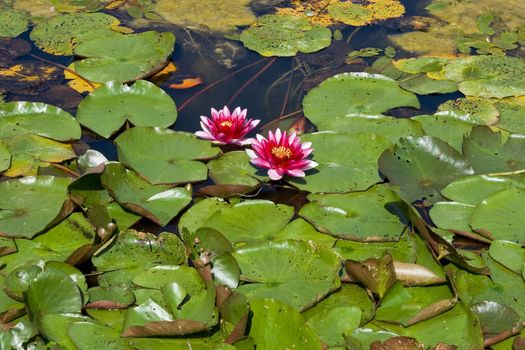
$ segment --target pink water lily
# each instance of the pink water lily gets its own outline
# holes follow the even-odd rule
[[[295,132],[288,136],[285,130],[283,133],[279,128],[273,133],[270,131],[267,139],[260,135],[256,135],[256,140],[252,140],[252,149],[245,149],[251,159],[250,162],[255,165],[263,168],[268,169],[268,176],[273,180],[278,180],[282,178],[284,174],[296,177],[305,177],[305,170],[310,169],[315,167],[319,164],[307,158],[313,150],[310,142],[301,143]]]
[[[197,131],[195,135],[221,145],[228,144],[245,145],[250,143],[250,139],[245,139],[246,134],[250,132],[259,122],[259,120],[246,119],[247,109],[242,110],[238,106],[231,114],[229,110],[225,105],[223,109],[218,111],[211,107],[211,119],[205,116],[201,116],[201,126],[204,131]]]

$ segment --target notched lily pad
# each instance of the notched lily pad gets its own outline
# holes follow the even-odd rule
[[[293,56],[300,52],[309,53],[318,51],[330,45],[332,36],[330,29],[324,27],[319,25],[311,25],[307,19],[299,17],[288,15],[267,14],[260,17],[255,25],[243,31],[240,36],[240,39],[246,47],[259,53],[264,56]]]
[[[88,95],[78,106],[77,118],[80,123],[103,137],[107,138],[122,127],[126,120],[137,126],[168,127],[176,121],[177,113],[175,104],[169,95],[154,84],[144,80],[139,80],[130,86],[116,82],[109,82],[98,88]]]
[[[150,182],[154,184],[167,183],[183,183],[200,181],[206,179],[208,170],[205,164],[198,160],[204,160],[216,157],[221,153],[220,148],[213,146],[209,141],[197,139],[194,135],[184,132],[178,132],[166,129],[142,127],[135,127],[121,134],[116,140],[119,160],[134,169]]]
[[[397,107],[410,107],[419,108],[420,104],[415,94],[404,90],[400,88],[398,82],[383,75],[377,74],[371,74],[363,72],[341,73],[324,80],[319,86],[309,91],[303,101],[304,113],[307,118],[315,124],[319,123],[330,118],[341,118],[353,113],[370,114],[382,113]]]

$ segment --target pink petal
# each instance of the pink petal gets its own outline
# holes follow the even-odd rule
[[[241,139],[235,142],[237,144],[242,146],[247,145],[251,145],[253,139],[249,138],[245,139]]]
[[[281,174],[275,169],[272,169],[268,170],[268,176],[269,176],[271,180],[280,180],[282,178],[282,174]]]
[[[310,160],[308,165],[306,166],[308,167],[303,168],[304,170],[311,169],[318,166],[319,164],[317,162]]]
[[[198,131],[194,133],[198,137],[203,138],[209,140],[216,140],[216,139],[211,133],[203,131]]]
[[[287,174],[295,177],[304,177],[305,175],[304,171],[303,171],[299,169],[290,169],[286,170],[286,172]]]
[[[231,113],[230,115],[230,111],[227,106],[224,106],[222,110],[224,116],[226,117],[230,117]]]
[[[265,168],[271,168],[271,167],[270,163],[262,159],[258,158],[254,159],[251,159],[250,162],[255,165]]]
[[[280,144],[281,139],[282,135],[281,131],[278,127],[275,132],[275,137],[276,143]]]

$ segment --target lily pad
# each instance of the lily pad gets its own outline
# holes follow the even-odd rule
[[[207,28],[212,31],[225,32],[234,30],[238,26],[246,26],[252,24],[256,19],[249,6],[251,0],[158,0],[155,5],[154,10],[167,21],[174,24],[191,28],[197,27],[199,29]]]
[[[458,90],[458,85],[456,82],[449,80],[442,80],[432,79],[425,75],[416,75],[418,76],[408,77],[400,81],[400,86],[404,89],[411,92],[421,95],[436,94],[441,94],[452,93]]]
[[[339,117],[332,119],[325,119],[317,124],[318,131],[340,131],[352,134],[363,133],[370,133],[382,136],[391,142],[396,143],[400,137],[415,136],[423,136],[424,132],[420,125],[412,119],[402,118],[396,118],[380,115],[350,114],[343,117]]]
[[[242,31],[240,36],[240,40],[247,48],[255,51],[264,56],[295,56],[298,52],[309,53],[318,51],[330,45],[332,35],[330,29],[324,27],[319,25],[311,25],[307,19],[299,17],[288,15],[267,14],[259,17],[255,25]]]
[[[54,106],[38,102],[9,102],[0,104],[0,138],[3,138],[28,133],[48,138],[59,141],[67,141],[79,139],[81,135],[80,125],[72,115],[65,111]]]
[[[449,115],[456,117],[464,121],[479,125],[493,125],[498,122],[500,113],[491,101],[483,98],[460,98],[455,100],[450,100],[438,106],[438,111],[446,111],[450,113]]]
[[[459,153],[448,144],[440,139],[429,136],[400,138],[399,144],[396,144],[393,150],[386,150],[379,159],[379,169],[390,181],[394,185],[400,187],[400,191],[411,201],[422,200],[432,203],[443,199],[440,190],[451,182],[461,177],[473,174],[472,169]]]
[[[361,241],[398,241],[407,224],[408,220],[405,206],[401,199],[385,185],[375,185],[366,191],[343,194],[311,194],[307,197],[311,202],[302,207],[299,213],[302,217],[313,223],[316,228],[322,232],[326,232],[339,238]]]
[[[490,256],[496,261],[511,270],[518,274],[521,274],[523,267],[525,263],[525,250],[518,244],[512,242],[497,240],[492,242],[489,251]]]
[[[405,9],[402,3],[397,0],[372,0],[362,5],[358,3],[350,2],[343,2],[337,1],[326,7],[330,15],[336,20],[352,26],[364,26],[379,21],[399,17],[405,13]]]
[[[57,163],[77,157],[71,145],[58,142],[39,136],[31,134],[20,134],[8,138],[4,138],[3,140],[12,156],[10,168],[4,174],[12,177],[32,175],[37,175],[39,167],[47,166],[51,163]]]
[[[7,146],[4,142],[0,140],[0,172],[2,172],[9,168],[11,163],[11,154]]]
[[[471,133],[465,139],[463,146],[463,154],[477,174],[515,171],[525,169],[525,157],[522,150],[525,145],[525,138],[521,135],[512,134],[508,137],[499,132],[493,132],[489,127],[479,126],[472,129]]]
[[[459,91],[468,96],[504,98],[502,97],[525,95],[525,60],[520,58],[507,56],[491,55],[477,55],[464,58],[454,59],[445,66],[445,76],[449,79],[459,82]]]
[[[337,254],[328,248],[310,242],[287,240],[289,241],[269,242],[255,244],[237,250],[234,255],[238,262],[241,270],[241,279],[252,283],[242,284],[236,289],[250,300],[270,297],[286,303],[299,310],[303,310],[314,304],[325,295],[339,287],[340,283],[338,273],[341,267],[341,261]]]
[[[263,200],[247,200],[227,208],[223,208],[212,215],[205,221],[204,227],[212,228],[220,232],[233,243],[239,243],[243,242],[248,243],[265,241],[277,235],[291,219],[293,215],[293,209],[292,207]],[[270,222],[267,218],[271,218]]]
[[[221,152],[220,148],[213,146],[209,141],[201,140],[189,133],[183,132],[178,132],[166,129],[142,127],[136,127],[126,131],[116,139],[119,160],[132,168],[153,184],[166,183],[183,183],[201,181],[207,178],[207,165],[197,160],[205,160],[218,156]]]
[[[130,345],[128,340],[124,338],[121,338],[120,333],[111,328],[91,322],[78,322],[71,324],[68,328],[68,334],[79,350],[103,349],[102,348],[114,350],[135,350],[136,348]]]
[[[343,133],[326,131],[302,135],[302,141],[311,142],[314,149],[313,159],[320,165],[303,178],[290,178],[289,182],[301,190],[312,192],[327,192],[342,193],[359,190],[365,190],[372,185],[381,181],[377,168],[377,161],[381,153],[390,146],[390,142],[380,136],[364,133],[354,135]],[[346,152],[351,148],[352,152]]]
[[[508,100],[504,100],[496,103],[495,105],[498,110],[500,115],[499,120],[497,127],[505,130],[511,133],[521,134],[525,134],[525,118],[522,117],[525,115],[525,105],[519,101]]]
[[[389,254],[397,261],[411,263],[415,263],[417,256],[417,247],[413,235],[403,234],[398,241],[386,242],[361,242],[346,240],[338,240],[333,247],[334,251],[335,251],[346,260],[363,261],[372,258],[380,259],[385,253]]]
[[[476,230],[482,230],[489,233],[495,239],[502,240],[506,240],[522,244],[525,242],[525,238],[522,233],[522,228],[525,223],[525,216],[523,212],[522,207],[519,203],[525,199],[525,190],[512,188],[498,192],[485,199],[475,208],[470,221],[470,225]]]
[[[426,135],[435,137],[447,142],[459,152],[462,152],[463,137],[471,131],[473,124],[469,122],[461,120],[461,119],[449,112],[439,112],[432,115],[422,115],[411,118],[415,121],[419,122]]]
[[[206,198],[193,204],[180,218],[178,227],[184,241],[186,241],[186,235],[185,231],[192,233],[196,232],[199,228],[203,226],[207,219],[217,212],[224,208],[230,207],[230,205],[221,198]]]
[[[400,88],[398,82],[383,75],[359,72],[355,73],[342,73],[331,77],[325,80],[317,87],[309,91],[303,101],[304,115],[315,124],[319,123],[330,118],[337,118],[344,117],[352,113],[373,114],[382,113],[397,107],[410,107],[419,108],[420,105],[416,95]]]
[[[0,4],[0,38],[12,38],[16,37],[22,33],[26,31],[29,25],[29,16],[26,11],[18,10],[13,9],[3,4]]]
[[[243,151],[234,151],[223,154],[220,158],[212,160],[208,163],[209,173],[210,178],[217,184],[232,184],[239,185],[256,186],[263,181],[269,181],[268,176],[261,175],[257,174],[257,169],[250,164],[250,157]]]
[[[154,84],[144,80],[138,80],[131,86],[114,82],[109,82],[98,88],[88,95],[78,106],[77,118],[80,123],[103,137],[108,138],[128,121],[137,126],[168,127],[176,121],[177,113],[175,104],[169,95]]]
[[[141,215],[146,217],[161,226],[165,225],[183,209],[186,205],[190,203],[192,198],[191,194],[187,189],[165,185],[152,185],[138,176],[138,174],[131,170],[127,169],[121,163],[108,163],[101,177],[101,181],[104,186],[116,201],[126,208]]]
[[[160,33],[156,31],[148,31],[138,34],[119,34],[95,38],[81,41],[74,49],[75,55],[87,57],[74,63],[74,70],[83,77],[93,82],[104,83],[110,81],[117,81],[124,82],[136,80],[151,75],[163,67],[168,57],[172,53],[175,42],[175,36],[170,32]]]
[[[302,315],[293,308],[285,303],[274,299],[257,299],[250,302],[250,306],[253,316],[249,335],[253,338],[258,349],[290,349],[294,348],[308,350],[317,350],[321,348],[321,343],[318,337],[312,329],[306,324]]]
[[[50,176],[31,176],[18,179],[14,179],[0,182],[0,232],[4,235],[12,237],[20,237],[31,238],[44,229],[56,219],[59,218],[64,203],[68,198],[67,187],[71,181],[68,179]]]
[[[57,16],[36,25],[30,33],[30,38],[40,49],[51,54],[60,55],[72,55],[74,46],[86,39],[99,37],[112,36],[117,33],[112,31],[111,28],[118,26],[120,22],[115,17],[102,13],[78,13],[76,14],[67,14]]]

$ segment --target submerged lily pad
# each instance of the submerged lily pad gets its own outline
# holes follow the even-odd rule
[[[83,77],[94,82],[102,83],[114,80],[124,82],[136,80],[150,75],[163,67],[168,57],[172,53],[176,37],[170,32],[160,33],[156,31],[148,31],[137,34],[117,34],[109,36],[103,36],[81,41],[74,49],[75,55],[87,57],[74,63],[74,70]]]
[[[166,129],[143,127],[135,127],[121,134],[115,141],[117,145],[119,160],[133,168],[150,182],[155,184],[164,183],[183,183],[200,181],[206,179],[208,170],[205,164],[199,161],[208,159],[218,156],[221,152],[220,148],[214,146],[208,141],[199,139],[192,134],[184,132],[178,132]]]
[[[400,88],[398,82],[383,75],[359,72],[357,73],[342,73],[331,77],[325,80],[317,87],[308,92],[303,101],[304,113],[309,120],[316,124],[331,118],[341,118],[353,113],[372,114],[382,113],[397,107],[410,107],[419,108],[420,105],[416,95]]]
[[[259,53],[264,56],[293,56],[300,52],[309,53],[318,51],[330,45],[332,35],[330,29],[324,27],[319,25],[311,25],[307,19],[289,15],[285,15],[267,14],[260,17],[255,25],[243,31],[240,36],[240,39],[246,47]]]
[[[15,237],[20,237],[31,238],[36,234],[46,228],[54,219],[58,217],[65,202],[68,198],[67,187],[70,183],[69,179],[50,176],[33,176],[15,179],[0,182],[0,232],[4,235]]]
[[[91,93],[78,105],[77,118],[80,123],[102,136],[107,138],[122,127],[126,120],[137,126],[167,127],[173,124],[178,116],[175,104],[169,95],[152,83],[140,79],[130,86],[116,82],[108,82]]]
[[[238,286],[237,291],[247,296],[248,300],[260,298],[273,298],[289,304],[299,310],[306,309],[327,294],[340,286],[340,280],[337,274],[341,267],[341,261],[337,254],[328,248],[311,242],[287,240],[276,242],[265,242],[248,246],[237,250],[234,255],[238,262],[241,270],[241,279],[252,282]]]
[[[406,227],[407,219],[404,205],[400,198],[396,195],[385,185],[375,185],[366,191],[343,194],[311,194],[307,197],[311,202],[302,207],[299,214],[314,224],[317,229],[340,238],[361,241],[398,241]]]
[[[208,28],[212,31],[217,31],[222,32],[234,30],[238,26],[246,26],[251,24],[256,20],[255,16],[249,8],[250,0],[160,0],[155,3],[154,11],[171,23],[187,27]]]
[[[187,189],[165,185],[151,185],[132,170],[126,169],[121,163],[108,163],[101,177],[101,182],[108,191],[122,206],[151,220],[161,226],[165,225],[182,210],[185,206],[191,202],[191,194]]]
[[[303,135],[301,141],[312,142],[314,150],[313,159],[320,165],[313,170],[309,171],[304,178],[290,178],[289,182],[300,189],[312,192],[330,192],[341,193],[359,190],[364,190],[376,183],[381,181],[377,168],[377,161],[381,153],[390,146],[390,142],[382,137],[373,134],[361,133],[356,135],[329,131]]]
[[[5,5],[0,3],[0,38],[12,38],[16,37],[25,31],[26,31],[29,25],[29,16],[27,12],[22,10],[16,10],[9,7]]]
[[[386,150],[379,159],[379,169],[389,180],[394,185],[400,187],[400,191],[411,201],[422,200],[432,203],[442,199],[441,189],[454,180],[464,176],[473,174],[473,170],[457,151],[444,141],[430,136],[401,138],[398,145],[397,143],[393,150]]]
[[[87,39],[116,35],[116,32],[112,31],[110,27],[116,27],[120,23],[115,17],[102,13],[79,13],[77,14],[70,14],[60,15],[40,23],[35,26],[31,32],[30,37],[33,42],[41,49],[46,52],[57,55],[72,55],[74,46],[79,43]]]
[[[459,58],[451,61],[445,67],[445,76],[449,79],[459,82],[459,91],[468,96],[504,98],[502,97],[525,95],[525,60],[520,58],[507,56],[491,55],[485,56],[479,55],[463,58]]]

